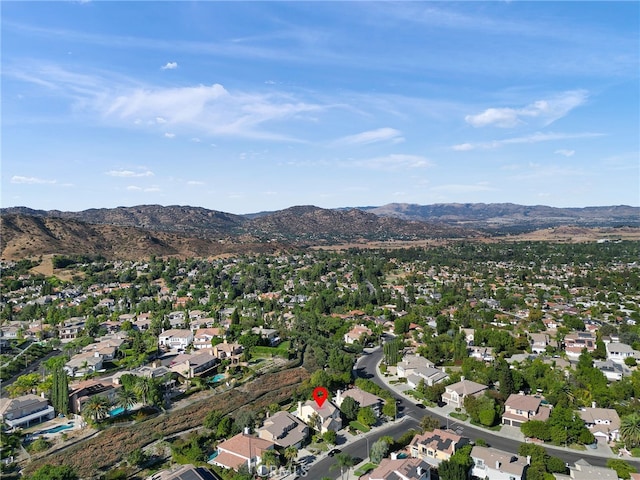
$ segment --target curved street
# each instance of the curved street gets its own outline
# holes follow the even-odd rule
[[[419,421],[424,415],[428,414],[440,420],[442,426],[446,426],[473,441],[483,439],[492,447],[516,454],[522,441],[511,436],[506,436],[461,422],[446,416],[439,408],[419,408],[414,401],[404,395],[392,385],[383,380],[376,369],[383,356],[382,348],[377,347],[373,349],[367,349],[358,360],[355,366],[355,373],[358,377],[370,379],[379,385],[393,392],[400,401],[398,405],[399,416],[396,421],[381,427],[375,428],[367,434],[361,434],[354,440],[343,445],[338,445],[341,451],[361,460],[368,456],[368,447],[381,437],[388,435],[397,438],[410,429],[419,427]],[[606,466],[607,458],[616,458],[601,454],[595,455],[588,451],[577,451],[567,448],[544,445],[550,454],[560,458],[571,465],[580,459],[584,459],[594,466]],[[312,480],[320,480],[326,477],[336,479],[342,475],[334,457],[324,455],[308,469],[304,478]],[[628,460],[624,459],[640,470],[640,462]]]

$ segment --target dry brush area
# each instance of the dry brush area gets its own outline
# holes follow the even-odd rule
[[[98,435],[58,453],[34,461],[25,468],[25,473],[29,474],[45,464],[72,466],[81,478],[96,478],[123,459],[136,448],[141,448],[159,439],[193,428],[201,426],[206,416],[210,411],[217,410],[227,414],[234,412],[243,406],[257,410],[274,403],[284,403],[292,398],[297,386],[310,376],[304,368],[299,367],[274,373],[266,374],[248,383],[241,388],[232,390],[197,401],[185,407],[127,427],[112,427]]]

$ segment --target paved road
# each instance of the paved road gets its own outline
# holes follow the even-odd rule
[[[394,392],[395,396],[401,399],[399,406],[400,415],[397,424],[380,432],[374,430],[367,436],[370,445],[383,435],[390,435],[397,438],[410,429],[418,427],[420,419],[427,414],[439,419],[442,425],[458,431],[464,436],[473,441],[481,438],[491,446],[508,452],[517,453],[518,449],[522,442],[494,434],[483,429],[476,428],[467,424],[454,424],[455,420],[425,409],[418,408],[415,403]],[[378,348],[372,351],[367,351],[357,364],[355,373],[360,377],[368,378],[384,388],[389,388],[379,376],[376,367],[382,356],[382,349]],[[312,480],[319,480],[326,477],[335,479],[340,477],[340,470],[337,466],[335,458],[327,457],[320,460],[311,467],[304,478]],[[582,458],[595,466],[606,466],[607,458],[600,456],[590,455],[588,451],[576,452],[570,450],[546,448],[549,453],[571,464]],[[356,458],[363,459],[367,457],[367,444],[364,438],[346,446],[340,450]],[[640,462],[630,462],[626,460],[640,470]]]

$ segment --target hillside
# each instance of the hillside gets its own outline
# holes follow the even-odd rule
[[[101,255],[107,258],[147,258],[151,256],[211,256],[247,252],[272,252],[292,247],[325,246],[387,242],[414,242],[438,239],[475,238],[491,235],[518,234],[559,227],[606,229],[628,227],[635,231],[640,225],[640,208],[624,206],[576,208],[557,208],[545,206],[525,206],[506,203],[502,204],[436,204],[432,205],[392,204],[379,207],[324,209],[313,206],[297,206],[278,211],[247,215],[237,215],[198,207],[147,205],[70,212],[35,210],[23,207],[1,209],[2,258],[9,259],[48,254],[70,254]],[[602,231],[594,238],[602,238]]]
[[[598,227],[640,226],[640,207],[621,206],[612,206],[573,208],[560,208],[541,205],[527,206],[508,203],[485,204],[481,203],[419,205],[394,203],[376,207],[363,207],[362,210],[381,216],[417,221],[443,222],[450,225],[466,226],[494,233],[502,233],[526,231],[563,225]]]
[[[282,246],[275,243],[258,242],[246,236],[219,239],[215,241],[181,233],[152,231],[139,228],[110,225],[96,225],[70,219],[3,214],[0,218],[0,230],[2,234],[2,259],[16,259],[51,254],[74,254],[102,256],[109,259],[144,259],[153,255],[161,257],[171,256],[186,257],[197,256],[204,257],[235,253],[278,251]]]

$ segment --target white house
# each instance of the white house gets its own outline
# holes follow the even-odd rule
[[[617,441],[620,437],[619,431],[621,423],[618,413],[614,409],[596,408],[595,405],[591,408],[583,408],[578,412],[587,427],[595,437],[599,443],[607,443],[611,441]]]
[[[188,329],[170,329],[160,333],[158,341],[160,346],[164,346],[173,349],[183,350],[194,341],[194,335],[192,331]]]
[[[442,400],[449,405],[455,407],[463,407],[464,398],[469,395],[479,396],[489,387],[472,381],[465,380],[463,376],[461,381],[452,385],[446,386],[445,391],[442,396]]]
[[[32,394],[28,394],[15,398],[4,398],[0,399],[0,420],[10,427],[21,427],[25,428],[37,423],[54,418],[55,414],[54,408],[50,406],[45,398]]]
[[[483,479],[488,478],[492,480],[524,480],[528,463],[527,458],[493,448],[478,446],[474,446],[470,455],[473,462],[471,475]]]
[[[342,428],[342,421],[340,411],[332,401],[326,400],[320,408],[314,400],[310,400],[304,403],[299,402],[295,415],[321,433],[324,433],[330,430],[337,431]]]
[[[615,343],[611,342],[606,344],[607,359],[620,364],[624,363],[626,358],[637,358],[636,355],[640,356],[640,352],[635,352],[633,348],[626,344],[622,343]]]

